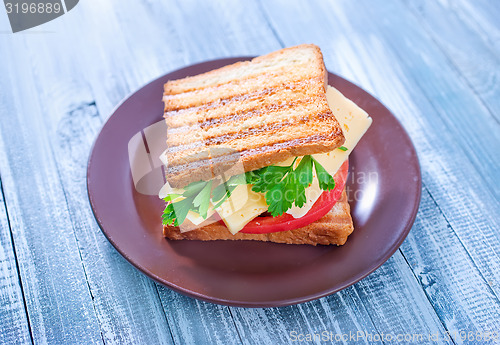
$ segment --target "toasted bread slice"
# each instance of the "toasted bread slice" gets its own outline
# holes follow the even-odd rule
[[[166,173],[168,182],[174,187],[183,187],[192,182],[211,179],[221,171],[239,161],[246,172],[283,161],[291,157],[330,151],[342,145],[345,139],[339,124],[333,115],[328,105],[325,92],[327,74],[320,49],[313,45],[301,45],[282,50],[244,62],[234,64],[196,76],[167,82],[164,87],[165,118],[168,125],[166,159],[168,163]]]
[[[163,229],[163,233],[166,238],[173,240],[199,240],[203,241],[220,240],[252,240],[291,244],[328,245],[334,244],[339,245],[345,244],[349,235],[353,232],[353,225],[350,213],[350,207],[347,201],[346,193],[344,189],[341,199],[337,202],[329,213],[317,221],[304,227],[298,229],[286,231],[264,234],[252,234],[238,233],[235,235],[231,234],[227,228],[218,222],[193,230],[187,232],[181,233],[178,227],[164,225]]]

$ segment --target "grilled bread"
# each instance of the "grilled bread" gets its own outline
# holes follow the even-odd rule
[[[245,172],[280,162],[294,156],[328,152],[342,145],[345,139],[340,126],[329,108],[325,94],[327,74],[320,49],[314,45],[301,45],[274,52],[245,62],[240,62],[196,76],[167,82],[164,87],[165,119],[168,126],[166,158],[167,163],[166,176],[171,186],[179,188],[199,180],[209,180],[237,162],[241,162]]]
[[[317,221],[304,227],[298,229],[264,234],[248,234],[239,232],[235,235],[231,234],[225,226],[217,222],[208,225],[191,231],[181,233],[178,227],[164,225],[163,229],[163,233],[166,238],[173,240],[184,240],[182,239],[207,241],[214,240],[252,240],[291,244],[328,245],[332,244],[339,245],[344,245],[348,237],[353,231],[353,225],[350,213],[350,207],[347,201],[345,189],[340,200],[339,199],[330,212]]]

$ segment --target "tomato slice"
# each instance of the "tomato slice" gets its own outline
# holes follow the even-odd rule
[[[259,234],[293,230],[310,224],[318,220],[328,213],[340,198],[346,182],[348,173],[348,161],[346,160],[334,176],[335,184],[335,188],[330,191],[324,191],[307,214],[300,218],[295,218],[291,215],[286,213],[280,216],[276,217],[269,216],[265,217],[257,217],[247,224],[240,232],[251,234]]]

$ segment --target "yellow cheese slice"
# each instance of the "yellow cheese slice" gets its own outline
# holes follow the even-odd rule
[[[249,198],[248,191],[248,185],[238,185],[232,192],[230,197],[223,202],[216,210],[221,217],[222,218],[227,217],[233,213],[243,208],[247,202]]]
[[[343,146],[347,148],[347,152],[339,149],[326,153],[312,155],[328,172],[332,176],[335,174],[370,126],[372,121],[368,114],[336,89],[328,85],[326,96],[328,103],[334,115],[341,126],[346,140]]]
[[[199,225],[203,222],[208,218],[212,216],[215,212],[215,211],[212,206],[210,206],[207,212],[207,218],[203,218],[202,216],[197,213],[193,211],[188,211],[188,213],[186,217],[189,221],[195,225]]]
[[[333,177],[348,157],[361,138],[370,126],[372,121],[368,114],[336,89],[328,85],[326,96],[328,103],[334,115],[340,124],[342,128],[345,138],[345,143],[342,145],[348,150],[344,151],[339,149],[326,153],[312,155],[325,169]],[[303,216],[310,210],[321,194],[322,193],[314,171],[313,181],[312,185],[305,190],[307,203],[300,207],[293,206],[285,212],[289,214],[295,218],[299,218]]]
[[[241,230],[245,225],[260,214],[266,211],[268,207],[263,194],[259,193],[253,192],[250,185],[238,185],[232,193],[230,197],[218,208],[216,209],[221,218],[231,233],[235,234]],[[247,200],[242,203],[239,200]]]

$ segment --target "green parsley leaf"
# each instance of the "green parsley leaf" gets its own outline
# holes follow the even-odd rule
[[[256,183],[260,178],[259,176],[259,172],[261,169],[257,170],[251,171],[245,173],[246,183],[252,185]]]
[[[163,200],[169,202],[165,208],[162,217],[162,224],[178,226],[183,223],[189,211],[191,210],[200,213],[200,206],[202,206],[202,212],[206,207],[208,211],[208,205],[200,199],[197,200],[197,206],[194,205],[194,200],[200,192],[204,190],[209,184],[207,181],[198,181],[192,183],[185,187],[185,190],[182,195],[176,194],[169,195]],[[178,201],[174,200],[181,196],[185,199]]]
[[[163,224],[167,225],[171,225],[178,226],[178,222],[176,222],[176,218],[174,209],[172,203],[169,203],[165,208],[162,215]]]
[[[182,195],[182,196],[187,197],[197,194],[204,188],[208,182],[206,181],[199,181],[191,183],[185,187],[185,191]]]
[[[219,185],[212,192],[213,181],[199,181],[191,183],[183,189],[186,190],[181,194],[169,194],[164,200],[168,203],[164,210],[162,217],[164,224],[178,226],[183,223],[189,211],[195,212],[206,219],[208,214],[208,210],[210,206],[211,199],[215,201],[219,200],[214,208],[219,207],[231,194],[238,184],[246,184],[245,175],[241,174],[230,177],[226,182]],[[185,199],[178,201],[175,200],[181,196]]]
[[[253,184],[252,190],[256,192],[264,193],[266,201],[269,207],[268,211],[273,216],[277,216],[281,215],[293,206],[303,207],[307,200],[305,193],[305,189],[311,185],[313,180],[313,166],[315,168],[321,190],[332,190],[335,186],[335,182],[332,176],[310,155],[306,155],[301,160],[297,167],[293,168],[297,157],[290,166],[271,166],[252,171],[246,173],[246,180],[248,184]]]
[[[163,224],[167,225],[171,225],[178,226],[183,223],[188,213],[191,208],[193,200],[193,196],[174,203],[170,202],[166,207],[164,211],[162,216]]]
[[[312,158],[309,154],[302,159],[297,167],[294,172],[294,173],[297,177],[297,182],[301,185],[305,187],[307,187],[311,184],[313,179],[312,167],[313,161],[312,163]]]
[[[280,183],[285,175],[289,172],[293,163],[292,165],[287,167],[277,166],[271,166],[260,169],[255,172],[254,171],[253,180],[254,178],[252,190],[256,192],[264,192],[272,188]],[[258,178],[255,176],[258,175]]]
[[[273,216],[278,216],[283,214],[287,210],[292,207],[293,202],[295,198],[295,195],[285,194],[285,191],[282,186],[278,184],[271,189],[266,192],[265,195],[266,202],[269,206],[268,211]],[[293,189],[289,189],[286,191],[290,191],[293,193]]]
[[[166,202],[169,202],[174,200],[183,195],[181,194],[170,194],[168,195],[164,198],[162,199]]]
[[[182,224],[184,221],[188,213],[192,208],[193,200],[193,198],[187,198],[172,204],[175,212],[176,218],[176,222],[177,220],[178,224]]]
[[[196,196],[193,200],[193,206],[197,208],[198,208],[198,212],[203,218],[207,218],[207,215],[208,209],[210,205],[210,195],[212,187],[212,181],[208,181],[203,188]]]
[[[224,198],[227,193],[228,187],[225,183],[222,183],[215,187],[212,193],[212,200],[215,201],[222,200],[220,199]]]
[[[233,186],[228,186],[228,188],[222,198],[214,205],[214,209],[215,209],[221,206],[224,202],[225,201],[231,196],[231,194],[237,186],[235,185]]]
[[[320,188],[323,190],[333,190],[335,187],[335,182],[332,176],[320,165],[318,161],[313,158],[314,164],[314,165],[319,183]]]
[[[348,148],[344,146],[339,146],[341,147],[337,148],[343,151],[347,151],[348,149]]]
[[[300,208],[301,207],[305,204],[307,200],[306,197],[305,192],[305,188],[301,193],[297,193],[297,195],[294,203],[295,203],[296,206]]]

